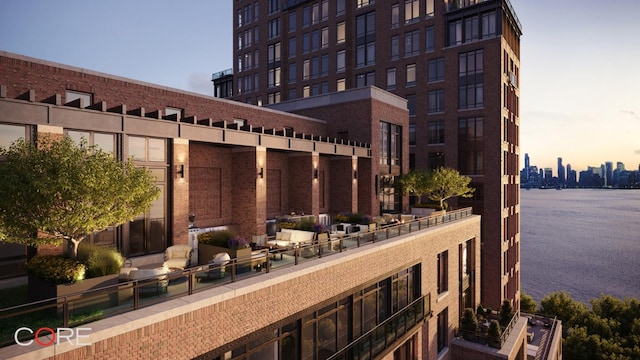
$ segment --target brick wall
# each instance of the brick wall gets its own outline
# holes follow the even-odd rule
[[[15,99],[30,90],[35,90],[35,101],[42,101],[58,93],[65,104],[65,91],[70,90],[93,94],[93,103],[105,101],[109,108],[124,104],[130,109],[144,108],[148,112],[159,110],[163,112],[168,107],[183,109],[183,117],[194,116],[200,119],[226,120],[231,123],[235,119],[246,119],[252,126],[279,129],[292,126],[295,132],[322,135],[326,135],[326,125],[319,121],[311,121],[298,116],[207,96],[97,72],[4,52],[0,52],[0,84],[6,85],[6,97]]]

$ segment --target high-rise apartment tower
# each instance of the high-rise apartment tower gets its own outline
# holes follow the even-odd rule
[[[460,199],[458,205],[473,206],[475,212],[482,215],[482,304],[496,309],[505,298],[512,300],[515,308],[519,308],[520,271],[519,200],[519,67],[521,25],[509,0],[234,0],[234,58],[233,77],[213,77],[215,87],[232,85],[232,99],[252,104],[265,105],[370,85],[389,91],[406,99],[409,112],[410,167],[432,169],[442,166],[452,167],[471,177],[476,190],[473,199]],[[349,138],[337,127],[332,136]],[[379,190],[390,182],[380,177]]]

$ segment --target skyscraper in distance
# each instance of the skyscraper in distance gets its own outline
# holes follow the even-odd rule
[[[375,86],[406,99],[410,117],[409,134],[410,149],[409,162],[411,168],[433,169],[443,166],[455,168],[472,178],[472,185],[476,190],[473,198],[454,201],[453,205],[473,206],[475,212],[482,215],[482,304],[494,308],[499,307],[503,299],[511,299],[515,309],[519,308],[520,280],[519,247],[519,99],[520,39],[522,27],[509,0],[287,0],[236,0],[234,4],[234,75],[214,76],[214,87],[226,86],[223,92],[238,101],[265,106],[272,104],[365,86]],[[331,137],[357,138],[336,126]],[[378,187],[381,191],[389,183],[388,174],[380,174]]]

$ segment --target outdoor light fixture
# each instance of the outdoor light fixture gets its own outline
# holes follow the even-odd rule
[[[262,179],[264,178],[264,170],[262,166],[257,174],[258,177]]]
[[[354,180],[357,179],[357,170],[354,170],[353,174],[353,178]]]
[[[176,174],[180,175],[181,178],[184,178],[184,164],[180,164],[182,165],[177,166],[177,170]]]
[[[318,179],[319,175],[318,169],[316,169],[318,168],[314,169],[313,176],[314,179]]]

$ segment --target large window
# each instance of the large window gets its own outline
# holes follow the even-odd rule
[[[280,4],[281,0],[267,0],[269,1],[268,8],[268,13],[271,14],[272,14],[279,11],[280,9]]]
[[[458,20],[449,23],[448,32],[449,30],[448,37],[448,46],[462,44],[463,40],[462,21],[463,20]]]
[[[470,175],[479,174],[483,174],[483,117],[459,118],[458,138],[459,170],[462,174]]]
[[[357,67],[372,65],[375,63],[375,12],[371,12],[360,15],[356,17],[356,65]]]
[[[156,180],[156,185],[161,191],[160,197],[153,202],[150,209],[144,214],[140,215],[129,223],[128,236],[125,242],[128,255],[137,255],[161,252],[167,247],[166,230],[166,208],[167,166],[166,162],[167,156],[167,147],[165,139],[129,136],[127,140],[128,156],[132,157],[138,165],[147,167]]]
[[[87,145],[91,146],[95,145],[100,149],[105,152],[115,154],[116,138],[114,134],[99,133],[90,131],[86,131],[68,130],[67,135],[73,139],[75,143],[79,145],[84,139]]]
[[[428,124],[428,144],[432,145],[435,144],[445,144],[445,132],[444,123],[443,119],[438,121],[430,121]]]
[[[418,55],[420,51],[419,46],[419,29],[414,31],[406,32],[405,35],[405,42],[404,47],[405,45],[404,53],[405,57],[414,55]]]
[[[419,20],[419,0],[405,0],[405,24],[415,22]]]
[[[269,20],[268,24],[268,28],[269,32],[268,33],[268,37],[269,39],[280,36],[280,20],[281,19],[277,18],[275,19]]]
[[[380,124],[380,165],[400,165],[401,163],[402,146],[401,139],[402,127],[398,125],[392,124],[387,122],[381,121]]]
[[[435,113],[444,112],[444,103],[445,105],[444,96],[444,92],[443,88],[438,90],[428,91],[428,113]]]
[[[356,75],[356,87],[363,87],[371,85],[375,85],[375,72],[366,72],[368,73],[360,74]]]
[[[483,49],[459,54],[459,83],[458,109],[466,109],[483,107]]]
[[[0,147],[5,148],[9,148],[11,144],[21,138],[24,139],[28,139],[27,132],[27,127],[20,125],[0,124]]]
[[[438,58],[436,59],[430,59],[428,62],[428,82],[443,81],[445,72],[444,69],[445,65],[444,58]]]
[[[357,6],[358,8],[374,4],[375,2],[375,0],[357,0]]]

